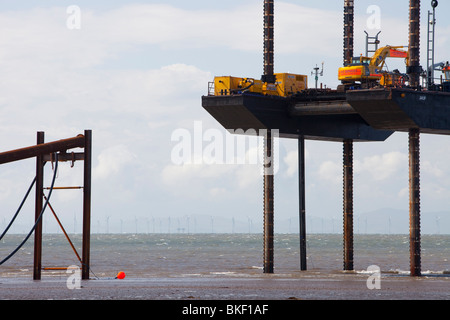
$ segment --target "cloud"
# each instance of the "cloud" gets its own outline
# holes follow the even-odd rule
[[[318,55],[336,56],[336,48],[342,47],[342,13],[336,11],[322,10],[294,4],[279,2],[276,6],[276,27],[275,29],[276,53],[302,53]],[[320,44],[317,45],[317,39],[320,39]]]
[[[422,161],[421,164],[421,170],[426,174],[428,174],[436,178],[440,178],[444,176],[444,171],[441,169],[440,169],[438,165],[430,161]]]
[[[124,166],[136,160],[137,156],[130,151],[126,146],[122,145],[116,145],[118,146],[111,147],[104,150],[97,156],[98,164],[93,170],[93,178],[98,180],[101,179],[105,179],[113,175],[120,173]]]
[[[290,151],[284,156],[283,161],[284,163],[287,167],[285,171],[285,173],[287,177],[291,177],[297,174],[298,172],[298,150],[292,150],[294,151]],[[306,162],[310,157],[310,154],[308,149],[306,147],[305,150],[305,158]],[[306,166],[305,169],[307,169]]]
[[[291,151],[287,153],[287,154],[283,159],[284,163],[287,165],[286,174],[289,177],[294,176],[294,174],[298,172],[298,152],[296,151]]]
[[[368,157],[365,157],[362,161],[358,160],[355,160],[354,165],[354,169],[357,174],[369,173],[374,180],[379,181],[386,180],[393,177],[397,173],[407,167],[408,163],[408,156],[403,153],[395,151],[396,152],[391,152],[380,155],[376,155]]]
[[[319,177],[323,180],[328,181],[334,184],[337,184],[342,183],[342,171],[343,169],[341,165],[335,162],[331,161],[325,161],[319,166],[318,173]]]
[[[22,61],[31,56],[45,65],[62,66],[73,69],[97,66],[118,59],[124,52],[133,50],[143,45],[155,45],[165,50],[193,48],[229,48],[233,50],[260,52],[262,44],[262,11],[259,2],[218,10],[181,9],[171,5],[161,4],[130,4],[108,11],[95,11],[84,6],[81,7],[81,29],[69,30],[65,24],[68,17],[65,7],[42,8],[25,11],[5,12],[0,14],[0,28],[4,35],[0,41],[0,46],[8,47],[0,55],[3,61]],[[315,53],[334,55],[336,48],[341,46],[341,12],[315,9],[279,1],[276,8],[276,43],[277,53],[311,53],[311,46],[318,38],[322,39],[321,45],[314,48]],[[149,51],[149,60],[154,56]]]

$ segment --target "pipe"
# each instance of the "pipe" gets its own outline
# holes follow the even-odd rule
[[[44,163],[42,154],[36,157],[36,179],[35,206],[35,223],[37,222],[41,214],[43,207],[43,195],[44,173]],[[34,259],[33,280],[41,280],[42,256],[42,225],[43,219],[40,219],[35,228],[34,233]],[[44,132],[37,132],[37,146],[44,144]]]
[[[83,202],[83,218],[82,251],[82,279],[89,279],[90,253],[90,238],[91,216],[91,179],[92,165],[91,167],[92,159],[92,130],[85,130],[84,139],[84,171]]]
[[[60,151],[64,151],[70,149],[80,147],[80,148],[84,147],[84,135],[78,135],[78,136],[71,138],[61,140],[47,143],[40,143],[37,145],[23,148],[0,153],[0,164],[12,162],[29,158],[40,156]]]
[[[298,138],[298,150],[299,172],[299,219],[300,241],[300,270],[307,270],[307,266],[306,243],[306,233],[305,194],[305,140],[303,135]]]
[[[331,101],[327,102],[304,102],[298,103],[293,106],[289,109],[289,114],[292,116],[322,115],[347,114],[356,114],[357,112],[345,101]]]

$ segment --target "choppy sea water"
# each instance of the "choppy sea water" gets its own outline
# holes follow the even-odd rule
[[[114,277],[120,271],[124,271],[128,278],[135,278],[211,276],[249,276],[262,274],[263,246],[262,234],[91,234],[91,277],[103,278]],[[363,272],[371,265],[377,265],[384,273],[407,273],[409,269],[409,235],[367,235],[355,234],[354,239],[354,270]],[[307,236],[307,256],[308,270],[327,271],[333,272],[342,270],[343,265],[342,234],[312,234]],[[450,272],[450,235],[422,235],[421,250],[422,273],[440,274]],[[64,235],[60,234],[46,234],[43,238],[43,248],[42,263],[43,267],[64,267],[80,264],[75,254]],[[299,237],[295,234],[275,234],[274,262],[275,273],[290,274],[299,270]],[[33,268],[33,237],[9,260],[0,266],[0,278],[16,278],[31,277]],[[6,257],[23,239],[24,235],[7,235],[0,242],[0,259]],[[63,271],[48,270],[42,272],[42,277],[67,277]],[[81,257],[81,235],[75,234],[70,237]]]

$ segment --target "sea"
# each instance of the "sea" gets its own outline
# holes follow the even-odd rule
[[[158,278],[208,276],[249,277],[263,273],[263,234],[249,233],[223,234],[213,233],[196,234],[178,233],[168,234],[148,233],[150,234],[91,234],[90,270],[92,278],[105,279],[114,277],[121,271],[126,273],[127,278]],[[354,234],[354,267],[356,272],[364,272],[372,265],[378,266],[382,273],[409,274],[409,235],[363,234]],[[68,237],[73,244],[74,250],[64,234],[43,234],[42,266],[50,270],[42,270],[42,277],[67,278],[65,272],[51,269],[81,265],[77,256],[82,256],[81,248],[82,240],[80,234],[72,234]],[[343,241],[342,234],[308,234],[307,239],[307,269],[330,272],[343,270]],[[450,274],[450,235],[421,235],[421,258],[422,274]],[[300,267],[299,238],[298,234],[274,234],[274,272],[280,274],[288,274],[299,271]],[[14,256],[0,266],[0,278],[31,278],[33,269],[33,236]],[[20,244],[26,235],[20,234],[7,234],[0,242],[0,259],[2,260]]]

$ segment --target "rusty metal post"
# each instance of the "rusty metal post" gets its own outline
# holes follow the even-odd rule
[[[83,199],[83,224],[82,247],[82,279],[86,280],[89,279],[90,257],[90,238],[91,216],[91,178],[92,146],[92,130],[85,130],[84,159],[84,176]]]
[[[264,138],[264,226],[264,273],[273,273],[274,267],[274,250],[273,245],[274,223],[274,194],[273,157],[272,152],[273,138],[269,128]],[[275,83],[274,70],[274,0],[264,0],[264,74],[262,77],[263,82]]]
[[[299,184],[299,222],[300,244],[300,270],[307,270],[306,239],[306,232],[305,201],[305,140],[303,135],[298,138],[298,152]]]
[[[422,70],[420,63],[420,0],[410,0],[409,17],[409,57],[409,65],[407,68],[407,72],[409,76],[410,80],[410,86],[414,88],[419,87],[420,83],[420,74]]]
[[[410,272],[411,276],[421,276],[421,246],[420,223],[420,129],[409,129],[409,170],[410,208]]]
[[[271,83],[275,83],[274,68],[274,0],[264,0],[264,54],[263,58],[264,62],[264,74],[262,78],[263,82]]]
[[[344,140],[343,145],[343,239],[343,251],[344,261],[343,270],[353,270],[353,140]],[[343,65],[345,66],[351,64],[353,56],[354,36],[354,0],[344,0],[344,40]]]
[[[35,222],[37,221],[43,208],[43,195],[44,173],[44,163],[42,154],[36,157],[36,182],[35,191]],[[42,229],[43,219],[41,219],[36,226],[34,233],[34,257],[33,280],[41,280],[42,256]],[[44,144],[44,132],[37,132],[37,144]]]
[[[344,0],[344,43],[343,45],[344,51],[343,59],[344,63],[344,67],[352,62],[353,55],[354,37],[354,0]]]
[[[272,150],[273,138],[270,130],[268,130],[264,138],[264,269],[264,273],[274,273],[274,170],[273,155]]]
[[[344,140],[343,163],[343,196],[344,200],[343,207],[344,220],[343,225],[344,241],[344,270],[353,270],[353,140]]]

